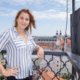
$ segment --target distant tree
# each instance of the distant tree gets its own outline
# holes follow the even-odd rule
[[[71,76],[67,74],[63,74],[61,78],[66,79],[67,79]]]
[[[4,78],[4,76],[0,76],[0,80],[3,80]]]

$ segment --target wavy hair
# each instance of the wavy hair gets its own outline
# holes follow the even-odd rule
[[[30,21],[28,27],[27,27],[24,29],[28,31],[30,28],[30,35],[32,32],[32,25],[34,29],[35,28],[36,30],[35,21],[34,17],[29,9],[23,9],[21,10],[17,13],[17,14],[15,18],[15,22],[14,27],[17,27],[18,23],[17,25],[17,20],[19,16],[22,12],[28,13],[29,15]]]

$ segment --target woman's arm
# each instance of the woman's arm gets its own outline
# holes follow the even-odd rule
[[[38,58],[43,58],[44,56],[44,51],[42,47],[35,47],[35,50],[37,50],[37,54]]]
[[[3,48],[7,43],[9,40],[9,29],[5,31],[0,37],[0,52],[1,52]],[[4,70],[5,70],[0,60],[0,73],[3,74]]]
[[[31,38],[31,42],[33,43],[34,49],[32,50],[37,50],[37,54],[38,58],[43,58],[44,56],[44,52],[43,48],[36,44],[31,35],[30,34]]]
[[[6,77],[18,75],[19,72],[20,74],[20,71],[16,71],[14,70],[20,67],[16,67],[11,69],[6,69],[8,70],[4,69],[4,68],[0,60],[0,73]]]
[[[4,69],[5,70],[0,60],[0,72],[3,76]]]
[[[9,42],[10,38],[10,33],[9,29],[5,31],[0,37],[0,53],[1,51],[5,45]]]
[[[17,74],[21,72],[20,71],[16,71],[14,70],[20,67],[15,67],[11,69],[8,68],[7,70],[5,69],[4,68],[2,64],[1,65],[1,60],[0,63],[0,73],[5,76],[8,77],[8,76],[12,76],[19,75]],[[0,52],[1,52],[4,46],[9,42],[10,38],[10,30],[9,29],[5,31],[0,37]]]
[[[37,51],[42,47],[37,47],[39,46],[35,47],[35,51],[36,49]]]

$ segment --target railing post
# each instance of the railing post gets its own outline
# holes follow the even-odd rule
[[[73,66],[72,67],[72,80],[75,80],[75,77],[73,76],[76,76],[76,72]]]
[[[80,76],[79,75],[78,80],[80,80]]]
[[[77,55],[76,50],[76,40],[75,42],[76,34],[76,19],[75,6],[75,0],[72,0],[72,12],[73,14],[71,18],[72,19],[71,26],[71,49],[72,53],[76,53]],[[73,66],[72,67],[72,80],[75,80],[76,72]]]
[[[76,34],[76,19],[75,6],[75,0],[72,0],[72,11],[71,24],[71,49],[73,53],[76,53],[76,40],[75,42]]]
[[[75,0],[72,0],[72,11],[74,14],[75,8]]]

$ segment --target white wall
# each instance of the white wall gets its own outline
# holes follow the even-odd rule
[[[47,70],[51,71],[51,69],[49,67],[50,66],[54,72],[57,72],[57,61],[55,61],[55,59],[52,60],[52,61],[50,62],[49,66],[47,66],[47,62],[44,59],[41,61],[41,63],[40,63],[40,69],[42,69],[42,67],[46,67],[45,69],[45,72]],[[51,58],[50,56],[47,56],[45,59],[49,62]],[[47,67],[46,66],[47,66]]]

